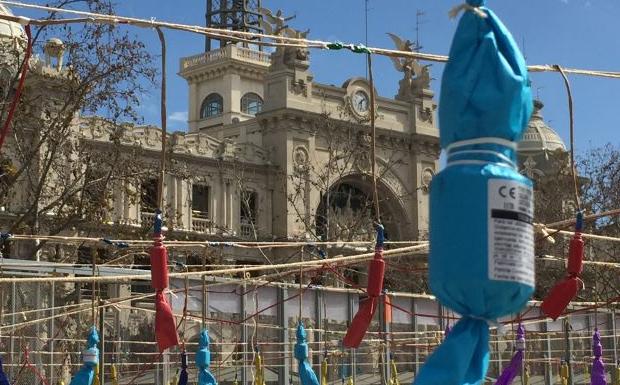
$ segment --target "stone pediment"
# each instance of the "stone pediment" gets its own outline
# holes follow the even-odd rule
[[[180,154],[189,155],[212,159],[237,160],[252,164],[263,165],[269,164],[267,152],[264,148],[252,143],[237,143],[227,139],[219,140],[202,132],[189,133],[179,132],[175,132],[167,134],[167,142],[168,150],[174,154]],[[102,142],[110,142],[117,138],[121,144],[137,146],[143,149],[161,151],[161,128],[151,125],[137,126],[129,124],[116,125],[104,119],[97,117],[82,117],[77,126],[80,138]]]
[[[217,155],[221,146],[221,141],[203,133],[188,133],[176,132],[172,134],[170,143],[173,153],[185,154],[213,158],[217,157]]]

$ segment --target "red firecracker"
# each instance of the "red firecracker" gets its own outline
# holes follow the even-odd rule
[[[163,242],[162,228],[163,220],[161,212],[158,209],[154,224],[154,234],[153,238],[154,242],[153,246],[150,251],[151,273],[152,280],[151,285],[156,290],[155,307],[156,311],[155,320],[155,334],[159,349],[162,353],[165,349],[178,345],[179,341],[174,316],[171,308],[164,294],[164,290],[168,287],[168,255],[167,250]]]
[[[384,231],[384,227],[378,224],[377,231],[377,239],[374,258],[370,263],[368,274],[367,298],[360,302],[358,310],[351,323],[343,340],[344,347],[355,348],[359,346],[367,330],[378,307],[379,299],[382,293],[385,267],[385,263],[383,259]]]
[[[575,232],[570,242],[567,269],[567,276],[553,287],[542,303],[541,308],[544,314],[553,319],[557,319],[562,313],[584,284],[580,277],[583,265],[584,247],[584,241],[581,235],[583,228],[583,214],[579,211],[576,221]]]

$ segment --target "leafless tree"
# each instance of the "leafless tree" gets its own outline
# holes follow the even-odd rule
[[[20,203],[7,207],[13,215],[10,219],[10,231],[37,233],[44,228],[46,233],[54,234],[81,223],[99,223],[106,218],[111,184],[146,172],[149,168],[139,164],[140,150],[136,148],[128,149],[120,143],[124,122],[140,122],[137,110],[141,98],[153,84],[156,71],[152,66],[152,57],[141,43],[122,27],[89,23],[83,25],[47,26],[39,28],[33,35],[35,51],[44,45],[49,37],[57,37],[63,40],[66,69],[49,68],[37,54],[31,60],[25,89],[12,125],[9,139],[0,156],[0,200]],[[113,1],[77,0],[64,0],[51,5],[62,7],[69,5],[93,12],[113,14]],[[112,146],[98,147],[79,133],[101,129],[101,119],[77,119],[92,114],[106,116],[105,132],[109,134]],[[4,92],[3,107],[12,99],[12,92]],[[19,55],[13,64],[19,64]],[[14,89],[14,80],[8,89]]]
[[[602,212],[620,208],[620,149],[609,144],[602,147],[590,149],[577,158],[578,184],[582,207],[586,214]],[[535,222],[547,223],[569,219],[575,215],[576,206],[575,201],[574,184],[570,171],[570,165],[568,153],[558,152],[550,155],[551,168],[552,174],[535,177]],[[582,277],[586,287],[578,294],[581,300],[603,300],[620,296],[620,276],[617,270],[595,265],[585,265]],[[567,273],[561,263],[544,261],[537,264],[537,290],[535,296],[541,299],[548,291],[550,286]],[[605,241],[586,239],[586,259],[605,262],[620,262],[620,248],[617,243]],[[569,237],[555,235],[553,244],[537,234],[536,255],[568,256]],[[620,233],[619,217],[615,216],[586,223],[586,232],[618,237]]]

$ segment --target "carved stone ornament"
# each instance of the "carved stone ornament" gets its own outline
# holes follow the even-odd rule
[[[428,107],[422,107],[422,105],[419,109],[419,114],[421,121],[426,122],[430,123],[428,124],[433,124],[433,112],[432,108]]]
[[[294,165],[297,170],[303,170],[307,169],[309,161],[309,157],[308,150],[303,146],[298,146],[294,149],[293,154],[293,161]]]
[[[299,95],[303,95],[305,97],[309,96],[308,95],[308,87],[306,82],[302,79],[294,80],[293,78],[291,81],[291,88],[290,88],[293,94]]]
[[[364,173],[370,173],[372,168],[370,157],[368,153],[364,151],[360,151],[362,152],[359,152],[355,159],[355,167],[359,172]]]
[[[528,177],[528,178],[533,179],[544,176],[545,175],[543,171],[539,169],[536,168],[537,163],[536,162],[530,155],[524,162],[523,164],[524,168],[520,172]]]
[[[428,167],[422,171],[421,176],[421,181],[420,179],[422,190],[425,192],[427,192],[430,186],[431,181],[434,176],[434,170]]]

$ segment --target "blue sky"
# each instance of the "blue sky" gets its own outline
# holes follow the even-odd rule
[[[567,67],[620,71],[620,23],[617,18],[620,13],[620,0],[526,0],[512,1],[488,0],[486,4],[498,14],[524,49],[528,64],[560,64]],[[458,1],[452,0],[369,0],[368,27],[369,45],[393,48],[386,31],[415,40],[416,9],[425,11],[420,28],[420,38],[424,52],[447,54],[457,22],[448,18],[447,13]],[[579,152],[610,142],[620,147],[620,80],[571,76],[575,105],[576,133],[576,147]],[[310,38],[333,41],[365,42],[364,0],[263,0],[263,6],[298,16],[290,24],[299,29],[311,28]],[[182,32],[166,31],[169,52],[168,67],[169,129],[184,130],[188,95],[185,81],[177,76],[180,57],[202,53],[204,45],[204,37]],[[190,24],[204,24],[205,0],[120,0],[118,10],[120,15]],[[349,77],[365,75],[365,57],[344,51],[330,52],[313,50],[311,56],[311,68],[318,82],[340,85]],[[568,143],[568,116],[565,91],[560,75],[556,73],[532,74],[533,88],[545,104],[544,117]],[[401,75],[394,69],[388,57],[377,57],[372,64],[379,94],[388,97],[395,95]],[[158,89],[153,89],[151,95],[144,95],[142,110],[146,122],[159,124]],[[159,43],[154,31],[135,29],[137,35],[155,52],[159,52]],[[434,79],[432,86],[437,92],[441,79],[442,65],[434,63],[431,72]],[[18,14],[24,10],[13,9]]]

